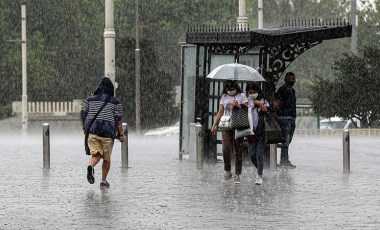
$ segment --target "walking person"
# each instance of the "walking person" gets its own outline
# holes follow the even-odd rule
[[[83,126],[84,134],[89,134],[88,141],[88,145],[91,155],[87,169],[87,179],[90,184],[94,184],[95,181],[94,176],[94,168],[99,161],[103,158],[102,167],[102,179],[100,183],[100,187],[105,187],[109,189],[110,185],[107,181],[107,177],[111,164],[111,156],[114,143],[114,139],[119,139],[120,143],[125,141],[122,130],[122,107],[120,101],[114,97],[114,87],[112,82],[108,77],[103,77],[93,94],[93,95],[87,98],[81,110],[81,118]]]
[[[246,87],[246,93],[248,97],[248,105],[252,114],[252,126],[254,134],[247,137],[248,143],[248,152],[251,160],[257,170],[257,173],[255,181],[255,185],[261,185],[263,182],[263,176],[265,148],[265,125],[263,119],[264,113],[268,112],[269,103],[265,99],[262,91],[257,83],[249,82]]]
[[[281,154],[280,166],[293,169],[297,167],[291,163],[289,159],[289,146],[292,140],[294,133],[295,129],[296,111],[296,98],[295,91],[293,87],[296,81],[296,77],[294,73],[288,72],[285,77],[285,84],[279,88],[275,95],[274,107],[276,114],[278,123],[281,128],[283,135],[285,139],[285,143],[282,143]]]
[[[240,177],[242,170],[243,143],[243,137],[235,139],[235,130],[231,129],[222,131],[222,141],[223,157],[225,174],[223,180],[225,182],[232,178],[231,165],[231,158],[232,150],[235,149],[235,170],[234,183],[239,185],[240,181]],[[216,135],[218,123],[223,115],[227,116],[231,115],[233,110],[242,108],[243,106],[247,106],[247,99],[244,93],[242,93],[240,88],[235,81],[228,80],[224,84],[222,95],[220,100],[218,112],[215,119],[214,123],[211,129],[211,134]]]

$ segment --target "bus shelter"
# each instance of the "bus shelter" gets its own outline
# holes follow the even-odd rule
[[[281,27],[251,30],[247,27],[237,26],[197,26],[189,27],[186,36],[186,43],[182,44],[181,70],[181,104],[179,156],[181,160],[183,154],[188,154],[190,150],[190,123],[201,122],[203,129],[204,157],[206,161],[215,161],[221,152],[221,135],[219,131],[216,136],[212,136],[210,131],[218,110],[219,100],[223,87],[223,82],[205,78],[213,69],[220,65],[235,62],[251,66],[259,71],[266,80],[262,86],[270,102],[273,102],[276,85],[288,66],[301,54],[326,40],[350,37],[352,28],[349,21],[341,19],[329,20],[294,20],[284,23]],[[246,82],[240,82],[242,88],[244,90]]]

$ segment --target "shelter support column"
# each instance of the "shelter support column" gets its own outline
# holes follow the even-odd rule
[[[248,27],[248,21],[246,9],[246,0],[239,0],[239,18],[238,16],[237,21],[239,28],[243,30]]]

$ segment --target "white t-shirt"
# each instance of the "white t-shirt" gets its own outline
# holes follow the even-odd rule
[[[233,104],[232,103],[235,98],[237,100],[239,104],[245,104],[243,103],[247,102],[247,98],[245,94],[243,93],[238,93],[237,95],[231,96],[227,94],[223,94],[220,100],[220,105],[223,105],[224,107],[224,114],[222,115],[229,115],[229,117],[232,113],[233,108]]]

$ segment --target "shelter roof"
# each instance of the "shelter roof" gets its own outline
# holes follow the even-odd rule
[[[297,21],[293,21],[283,24],[283,26],[274,28],[250,30],[248,27],[228,26],[210,27],[212,26],[200,26],[189,28],[186,37],[186,42],[190,44],[203,45],[224,45],[228,44],[233,45],[240,45],[263,46],[267,47],[281,45],[288,45],[300,42],[314,42],[342,38],[351,36],[351,26],[347,20],[340,20],[322,21],[308,21],[297,23]]]

